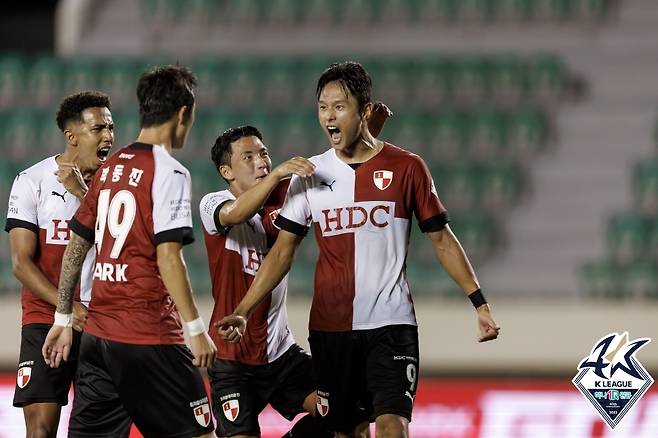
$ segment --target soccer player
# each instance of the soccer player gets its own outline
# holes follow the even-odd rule
[[[76,359],[81,332],[85,323],[89,298],[94,253],[90,252],[85,260],[80,290],[73,304],[73,326],[75,330],[70,362],[59,369],[52,369],[45,363],[40,350],[53,321],[62,256],[70,235],[68,224],[88,189],[87,185],[94,173],[105,160],[113,143],[113,125],[110,100],[107,95],[96,91],[86,91],[66,97],[60,104],[56,118],[58,126],[63,133],[66,145],[63,153],[45,159],[18,174],[12,186],[5,229],[9,234],[11,256],[15,276],[21,282],[22,322],[21,345],[14,400],[14,406],[23,408],[27,437],[56,437],[61,407],[68,403],[68,394],[77,364]]]
[[[282,205],[291,175],[310,176],[315,167],[305,158],[294,157],[273,169],[267,148],[258,129],[252,126],[242,126],[227,130],[217,138],[211,152],[211,157],[220,175],[229,185],[229,189],[207,194],[200,202],[200,213],[203,223],[215,304],[210,326],[232,311],[244,296],[254,276],[279,232],[272,222]],[[218,347],[217,361],[208,371],[211,382],[218,435],[233,437],[260,436],[258,417],[268,402],[289,421],[303,411],[316,414],[316,396],[311,359],[294,341],[289,329],[286,310],[287,276],[276,287],[270,299],[260,305],[254,315],[242,343],[233,345],[221,342],[217,331],[211,331],[211,336]],[[293,437],[309,437],[334,436],[323,432],[310,415],[296,422],[289,435]],[[390,112],[384,104],[377,103],[369,123],[372,130],[379,133]]]
[[[480,342],[495,339],[499,331],[467,257],[448,225],[448,216],[439,199],[427,167],[420,157],[374,137],[364,123],[372,109],[370,77],[359,63],[332,64],[321,76],[316,87],[319,122],[333,146],[328,151],[309,160],[317,167],[311,177],[292,177],[284,206],[274,222],[281,230],[276,241],[260,268],[247,294],[232,314],[220,321],[221,333],[228,341],[239,341],[250,318],[259,304],[289,270],[297,246],[310,227],[314,229],[320,250],[315,276],[315,287],[309,325],[309,341],[318,381],[317,408],[331,430],[350,436],[366,427],[368,421],[376,421],[377,437],[406,437],[416,390],[419,365],[417,324],[405,272],[405,266],[412,213],[431,241],[438,260],[469,297],[476,309]]]
[[[95,243],[97,253],[93,277],[92,295],[86,328],[81,340],[74,401],[68,437],[127,437],[132,421],[145,437],[213,437],[212,414],[199,368],[212,365],[216,352],[195,304],[182,254],[182,245],[193,242],[191,212],[191,181],[189,172],[169,154],[183,146],[194,120],[194,88],[197,82],[191,71],[181,66],[160,67],[141,75],[137,87],[141,130],[136,142],[119,150],[99,169],[89,191],[71,222],[71,238],[63,257],[55,321],[43,346],[42,353],[47,363],[56,368],[70,356],[72,298],[84,257]],[[184,344],[181,315],[190,336],[191,353]]]

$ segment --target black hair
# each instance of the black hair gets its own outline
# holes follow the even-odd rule
[[[244,137],[256,136],[261,142],[263,139],[261,132],[256,127],[249,125],[245,125],[228,129],[221,134],[216,140],[211,150],[211,157],[214,164],[218,171],[220,166],[225,165],[230,166],[232,151],[231,144],[236,141]]]
[[[362,111],[365,105],[371,101],[371,94],[372,82],[369,75],[360,63],[352,61],[348,61],[340,63],[333,63],[323,72],[318,81],[316,91],[316,99],[319,100],[320,94],[325,86],[330,82],[335,81],[339,81],[343,87],[348,89],[358,102],[359,111]]]
[[[86,91],[74,94],[66,97],[60,104],[56,117],[57,125],[63,133],[71,121],[82,122],[82,113],[85,109],[98,107],[102,108],[105,107],[111,110],[111,104],[109,96],[104,93],[97,91]]]
[[[138,81],[136,92],[139,103],[140,128],[144,128],[161,125],[169,120],[181,107],[186,106],[191,109],[195,102],[193,91],[197,84],[196,77],[190,69],[184,66],[177,65],[171,66],[158,67],[149,71],[142,73]]]

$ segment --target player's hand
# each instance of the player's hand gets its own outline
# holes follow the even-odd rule
[[[80,199],[84,197],[88,189],[81,172],[78,166],[73,163],[64,162],[62,163],[58,163],[58,169],[55,173],[58,182],[62,184],[68,192]]]
[[[379,135],[387,119],[393,115],[392,111],[381,101],[373,102],[373,106],[369,118],[367,119],[369,132],[375,137]]]
[[[190,337],[191,350],[194,357],[193,364],[198,367],[209,367],[213,365],[216,357],[217,349],[214,343],[206,331],[196,336]]]
[[[232,314],[225,317],[216,324],[220,336],[225,340],[232,343],[240,342],[245,331],[246,330],[247,320],[244,316],[236,314]]]
[[[303,177],[307,177],[313,174],[315,168],[314,164],[305,158],[301,157],[294,157],[279,165],[272,170],[272,174],[276,175],[280,179],[288,177],[294,174]]]
[[[58,368],[63,361],[68,361],[72,342],[72,329],[69,327],[65,327],[53,325],[48,333],[42,349],[42,354],[47,365],[48,365],[52,368]]]
[[[499,335],[500,327],[496,324],[491,315],[490,308],[488,304],[484,304],[476,309],[478,316],[478,321],[479,331],[478,342],[484,342],[496,339]]]
[[[88,312],[86,306],[79,302],[73,302],[73,309],[72,328],[80,332],[84,330],[86,324],[87,318],[87,314]]]

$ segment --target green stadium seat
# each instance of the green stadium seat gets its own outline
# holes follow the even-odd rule
[[[132,58],[123,58],[117,57],[110,60],[104,60],[99,63],[99,90],[105,92],[110,96],[112,104],[116,108],[124,107],[133,102],[136,106],[136,87],[138,76],[141,72],[137,68],[136,61]]]
[[[426,159],[433,159],[429,154],[430,150],[426,134],[426,123],[424,114],[411,112],[404,114],[396,114],[387,121],[379,138],[383,139],[400,147],[419,154]]]
[[[304,2],[297,0],[270,0],[269,2],[265,2],[265,8],[266,21],[270,26],[285,27],[296,27],[302,22],[304,14]]]
[[[64,98],[64,90],[62,90],[62,70],[60,62],[55,58],[43,56],[35,59],[27,68],[26,84],[26,88],[32,106],[43,107],[51,107],[57,104],[57,100]]]
[[[281,59],[269,59],[264,66],[261,81],[262,92],[259,98],[264,103],[271,108],[286,108],[296,104],[301,90],[297,82],[301,63],[297,59],[291,58],[283,58]]]
[[[654,298],[658,297],[658,271],[654,263],[645,261],[634,264],[626,268],[622,287],[625,293],[629,297],[649,297]]]
[[[632,181],[634,204],[638,210],[646,214],[654,215],[658,214],[658,161],[654,160],[644,160],[635,164],[633,170]]]
[[[257,60],[250,57],[244,57],[235,59],[227,60],[222,66],[223,73],[221,80],[223,85],[222,96],[222,102],[227,105],[241,109],[251,108],[259,100],[261,91],[260,83],[265,79],[262,73],[262,64]]]
[[[415,60],[410,61],[410,68],[408,81],[412,84],[411,95],[411,100],[421,107],[426,108],[435,108],[439,103],[448,101],[452,99],[451,90],[451,77],[453,64],[444,58],[432,57],[422,57]]]
[[[501,56],[492,60],[492,63],[489,70],[489,77],[488,82],[490,86],[491,93],[491,97],[496,101],[507,105],[517,103],[523,99],[525,91],[525,78],[523,66],[523,62],[516,56]]]
[[[505,130],[506,134],[508,156],[515,158],[523,162],[527,162],[542,151],[548,140],[549,136],[549,131],[545,114],[540,110],[532,108],[520,108],[507,114],[507,118]]]
[[[113,111],[114,131],[114,146],[111,153],[135,141],[140,131],[139,124],[139,116],[137,111]]]
[[[622,212],[614,215],[608,220],[607,235],[609,253],[614,261],[621,265],[627,265],[641,258],[644,251],[649,229],[649,221],[644,217],[634,212]]]
[[[452,73],[452,79],[451,83],[454,100],[461,103],[470,104],[483,101],[488,96],[489,90],[489,85],[487,81],[489,74],[489,63],[483,58],[475,56],[468,58],[458,58],[455,63]]]
[[[374,20],[380,25],[388,26],[403,25],[411,25],[417,21],[418,17],[418,1],[410,0],[378,0],[373,7],[373,12]]]
[[[566,76],[566,68],[562,60],[557,56],[550,54],[542,54],[526,61],[527,65],[528,91],[531,96],[540,101],[545,102],[555,101],[559,98],[563,88]]]
[[[0,57],[0,109],[4,108],[8,108],[18,103],[23,95],[25,68],[24,63],[22,58],[18,56],[13,56],[5,55]]]
[[[622,288],[624,271],[611,261],[600,261],[598,262],[590,262],[583,266],[581,270],[581,280],[583,289],[588,295],[599,298],[625,298]]]
[[[505,120],[503,114],[497,110],[489,109],[484,109],[471,113],[469,118],[469,122],[466,141],[470,158],[477,161],[488,161],[499,157],[504,148],[505,134]]]
[[[30,109],[22,108],[5,113],[3,117],[3,128],[0,134],[0,142],[3,146],[3,153],[10,158],[19,159],[26,158],[34,154],[35,148],[38,150],[39,144],[39,119],[36,111]]]
[[[324,150],[324,146],[326,143],[322,129],[319,125],[316,112],[302,111],[294,111],[279,115],[273,114],[271,117],[273,124],[271,125],[274,133],[272,140],[269,144],[273,154],[286,160],[294,156],[302,156],[306,157],[317,154]]]
[[[62,60],[63,71],[62,75],[63,81],[63,94],[67,95],[93,89],[98,89],[99,83],[98,66],[96,61],[85,57],[74,57],[74,58]]]
[[[471,161],[461,161],[444,166],[433,167],[432,172],[438,193],[444,204],[449,211],[464,211],[473,207],[478,199],[478,171]]]
[[[468,120],[465,114],[459,111],[452,111],[448,110],[438,114],[428,114],[425,120],[426,127],[425,130],[429,151],[426,151],[428,161],[453,161],[467,156],[466,139],[468,124]]]
[[[51,110],[44,110],[42,111],[35,111],[35,119],[38,124],[38,145],[43,155],[55,155],[63,152],[66,146],[64,135],[57,125],[55,112]]]
[[[519,167],[516,163],[509,161],[502,161],[498,160],[484,166],[480,175],[480,197],[482,205],[487,211],[494,212],[499,212],[512,206],[516,203],[522,190],[522,176]]]

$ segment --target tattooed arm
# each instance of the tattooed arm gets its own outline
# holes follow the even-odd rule
[[[82,267],[87,253],[93,244],[71,231],[71,237],[63,256],[58,291],[58,301],[56,311],[61,314],[71,314],[73,310],[73,300],[75,289],[80,279]]]
[[[58,291],[58,302],[55,317],[55,323],[51,328],[46,338],[42,351],[45,362],[53,368],[58,368],[62,361],[68,361],[72,341],[71,316],[73,309],[73,299],[75,288],[79,281],[84,260],[92,244],[72,231],[71,238],[63,255]]]

